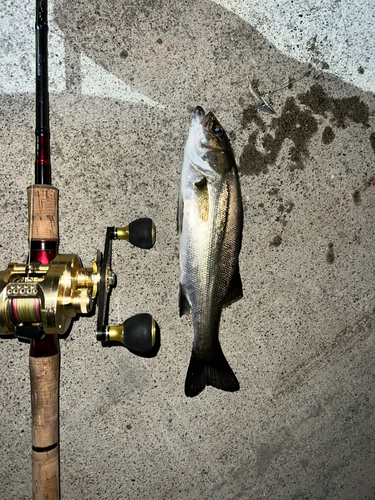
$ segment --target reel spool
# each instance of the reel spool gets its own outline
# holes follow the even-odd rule
[[[98,295],[97,340],[106,345],[110,342],[120,342],[131,351],[142,352],[150,351],[155,344],[158,332],[158,325],[150,314],[139,314],[127,320],[119,326],[108,326],[109,291],[115,284],[116,278],[111,268],[112,244],[113,239],[127,240],[136,247],[148,249],[154,245],[156,237],[155,225],[151,219],[143,218],[132,222],[128,227],[107,227],[104,256],[98,250],[96,259],[89,268],[83,268],[80,258],[74,254],[59,254],[48,264],[33,263],[27,264],[9,264],[7,269],[0,272],[0,335],[13,335],[19,338],[41,340],[45,335],[54,334],[64,335],[69,328],[74,317],[78,314],[89,314],[93,309],[95,300]]]

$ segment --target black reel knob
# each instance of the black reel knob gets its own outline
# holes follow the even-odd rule
[[[156,238],[156,230],[155,225],[150,218],[140,218],[130,223],[128,226],[120,228],[115,228],[114,235],[115,239],[124,239],[128,241],[133,245],[140,248],[146,249],[150,249],[154,245]]]
[[[144,313],[133,316],[120,325],[109,327],[105,340],[121,342],[125,347],[132,351],[144,353],[149,351],[154,347],[157,337],[158,326],[157,324],[150,314]]]

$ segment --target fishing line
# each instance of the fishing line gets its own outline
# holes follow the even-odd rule
[[[250,80],[250,78],[247,74],[248,88],[251,96],[259,108],[269,113],[274,114],[275,112],[272,107],[272,105],[261,96],[258,88],[254,89],[254,88]],[[296,77],[292,79],[285,85],[272,90],[267,91],[262,95],[266,95],[270,96],[278,92],[303,79],[315,70],[319,68],[315,67],[310,63],[311,67],[308,71],[304,72],[301,77]]]
[[[310,69],[303,74],[298,78],[291,79],[288,83],[288,84],[270,91],[264,93],[267,94],[272,94],[280,91],[288,87],[289,87],[289,85],[293,84],[301,80],[310,74],[310,73],[316,68],[312,67]]]
[[[38,323],[41,321],[40,298],[13,298],[9,300],[9,313],[11,320],[14,324],[27,323]]]

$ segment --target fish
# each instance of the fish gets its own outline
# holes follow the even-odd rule
[[[180,316],[191,313],[194,329],[194,340],[185,382],[185,393],[187,397],[195,397],[208,385],[226,391],[233,392],[239,390],[239,382],[224,355],[219,340],[219,324],[223,307],[231,304],[243,296],[243,290],[239,267],[239,255],[242,241],[243,211],[239,178],[233,151],[226,133],[212,112],[205,113],[202,107],[197,106],[194,111],[189,133],[184,152],[177,215],[177,225],[180,241],[180,263],[179,308]]]

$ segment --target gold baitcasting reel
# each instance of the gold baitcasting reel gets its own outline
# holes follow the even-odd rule
[[[97,297],[98,303],[97,338],[102,344],[113,341],[120,342],[129,349],[140,352],[150,351],[155,344],[158,325],[149,314],[139,314],[116,326],[108,327],[108,306],[110,289],[115,285],[116,278],[111,268],[112,239],[125,239],[135,246],[148,249],[154,245],[156,236],[155,226],[151,219],[143,218],[132,222],[129,226],[121,228],[107,227],[104,257],[98,250],[96,259],[89,268],[84,268],[79,257],[74,254],[59,254],[48,264],[35,263],[21,264],[10,263],[5,270],[0,272],[0,335],[14,335],[19,338],[39,340],[50,333],[62,335],[67,332],[73,318],[78,314],[87,314],[91,312]]]

